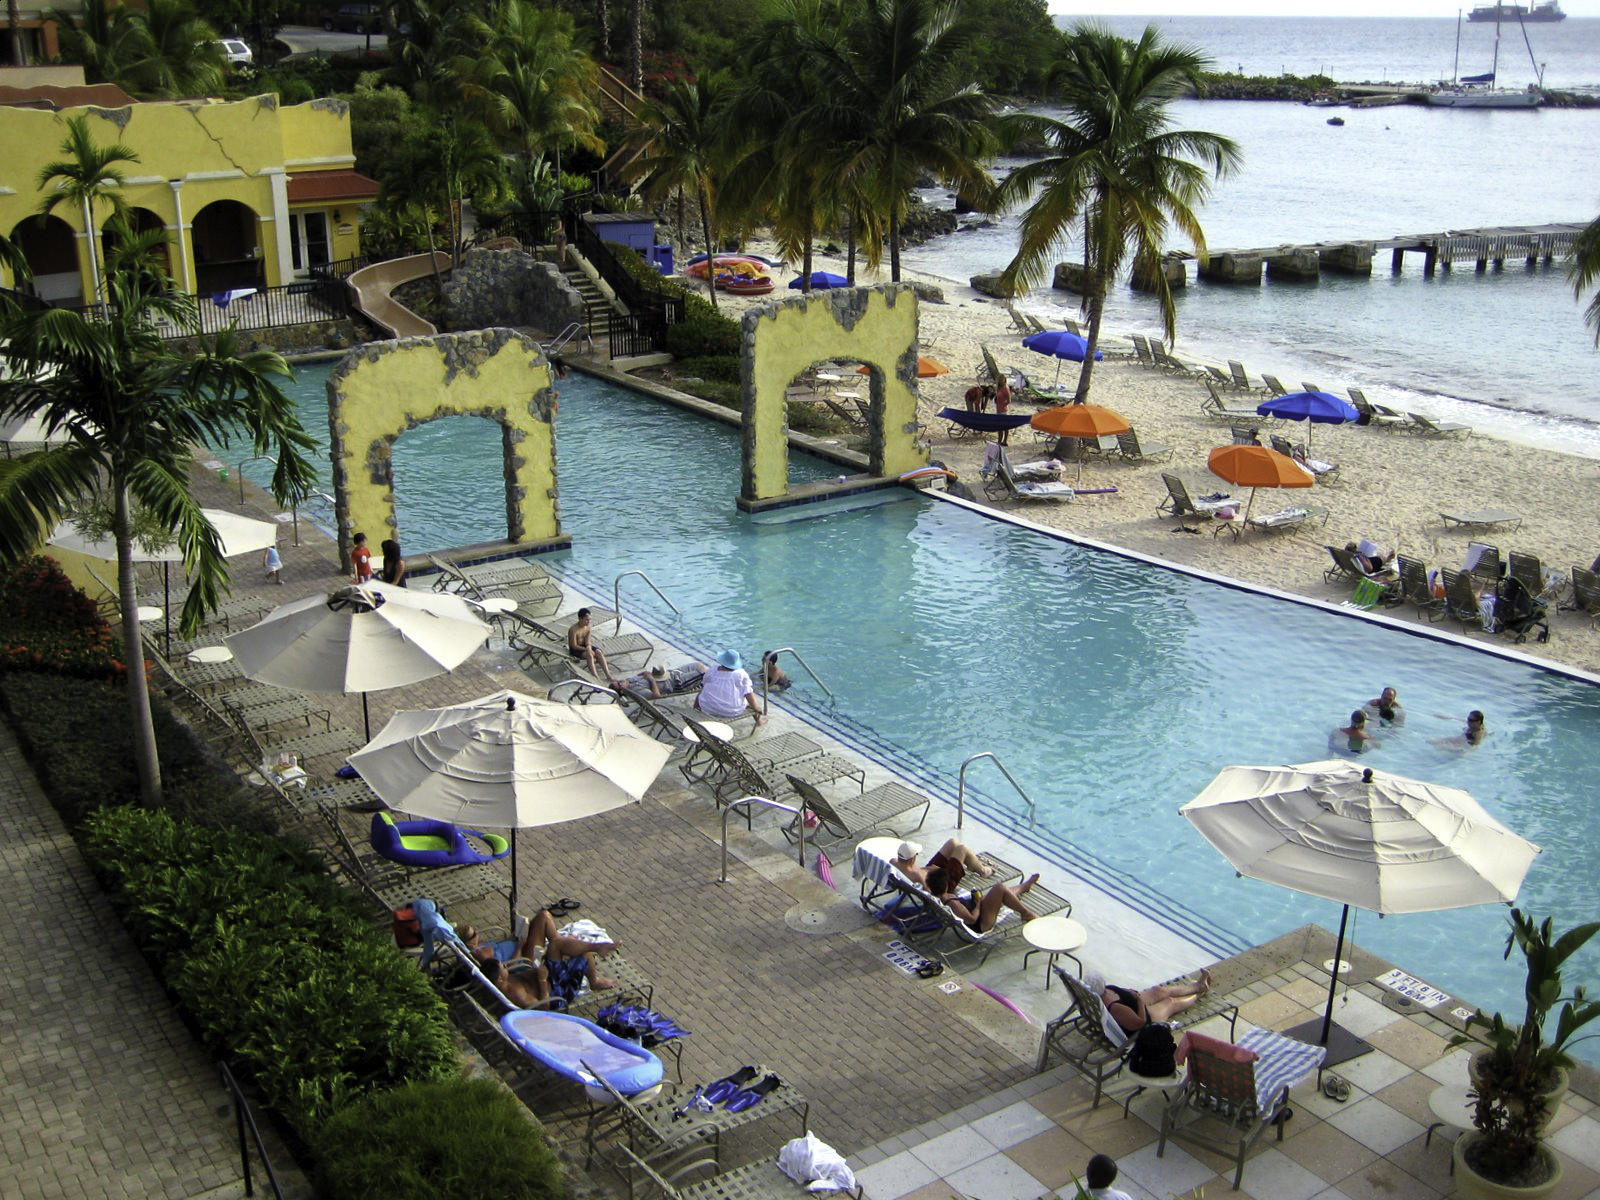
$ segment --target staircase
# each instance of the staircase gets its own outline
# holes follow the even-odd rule
[[[608,343],[612,316],[615,311],[614,304],[599,288],[591,276],[575,263],[576,254],[569,249],[566,263],[561,264],[562,274],[583,299],[585,314],[585,326],[588,336],[597,347]]]
[[[599,93],[595,100],[603,119],[618,126],[626,133],[639,126],[638,110],[646,102],[644,97],[606,68],[599,67]],[[645,153],[646,147],[631,147],[619,145],[600,167],[601,186],[609,186],[622,178],[628,166]]]

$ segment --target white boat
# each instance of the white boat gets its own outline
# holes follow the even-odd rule
[[[1536,83],[1522,90],[1496,87],[1500,33],[1497,19],[1491,70],[1485,74],[1451,79],[1450,84],[1442,84],[1434,91],[1425,96],[1429,106],[1480,109],[1537,109],[1543,102],[1542,88]],[[1458,69],[1461,31],[1461,14],[1458,9],[1456,63]],[[1532,62],[1531,42],[1527,48]],[[1540,73],[1534,64],[1536,76]]]

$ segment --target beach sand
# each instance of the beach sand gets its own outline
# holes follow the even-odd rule
[[[981,500],[1047,526],[1197,569],[1335,604],[1350,597],[1353,585],[1323,580],[1332,560],[1324,547],[1366,538],[1434,567],[1460,568],[1474,539],[1539,557],[1545,567],[1566,575],[1574,564],[1587,567],[1600,551],[1600,529],[1588,504],[1600,484],[1600,461],[1543,450],[1483,435],[1444,437],[1358,425],[1310,427],[1312,456],[1340,465],[1338,481],[1304,490],[1258,492],[1254,515],[1305,502],[1329,509],[1327,525],[1313,521],[1288,531],[1212,537],[1212,522],[1157,516],[1156,505],[1167,496],[1160,473],[1178,474],[1193,497],[1230,489],[1205,466],[1208,450],[1230,442],[1229,422],[1202,414],[1206,390],[1200,376],[1141,366],[1113,329],[1102,334],[1106,361],[1096,364],[1091,399],[1126,416],[1144,442],[1172,446],[1175,454],[1162,464],[1088,460],[1079,485],[1071,463],[1062,478],[1078,487],[1115,486],[1116,494],[1084,496],[1070,503],[992,502],[983,497],[978,472],[985,449],[977,436],[954,440],[934,414],[944,406],[963,407],[963,393],[977,380],[986,344],[1002,367],[1047,384],[1055,378],[1055,360],[1025,350],[1004,304],[946,280],[922,279],[941,288],[946,302],[919,304],[921,352],[950,367],[950,374],[920,381],[919,411],[934,458],[948,464]],[[1469,629],[1462,635],[1471,641],[1600,674],[1600,633],[1587,616],[1551,607],[1551,641],[1513,647],[1512,638]],[[1505,509],[1522,517],[1520,529],[1444,527],[1440,512]],[[1010,457],[1015,464],[1044,456],[1049,444],[1024,427],[1011,435]],[[779,271],[779,292],[760,298],[719,297],[729,314],[783,297],[783,284],[799,271]],[[1305,423],[1265,421],[1260,438],[1276,431],[1297,444],[1306,440]],[[1422,621],[1410,604],[1376,611],[1400,621]],[[1241,408],[1268,397],[1258,391],[1224,393]],[[1076,384],[1078,364],[1062,363],[1061,380],[1069,395]],[[819,255],[813,269],[845,273],[844,261]],[[857,273],[863,284],[887,280],[887,270]],[[1461,624],[1446,619],[1431,628],[1461,634]],[[1322,386],[1343,395],[1341,381],[1324,379]],[[751,245],[754,253],[777,254],[770,246]]]

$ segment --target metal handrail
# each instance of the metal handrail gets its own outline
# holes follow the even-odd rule
[[[758,804],[793,814],[797,814],[801,811],[797,807],[768,798],[752,795],[748,795],[731,803],[723,810],[721,835],[722,851],[721,876],[716,882],[724,884],[730,882],[727,875],[728,861],[727,824],[729,816],[733,815],[735,809]],[[806,831],[803,817],[798,823],[799,834],[797,851],[799,865],[805,866]]]
[[[620,701],[620,695],[614,690],[581,678],[573,677],[553,683],[547,690],[547,696],[554,702],[556,689],[568,685],[573,685],[575,689],[574,700],[578,694],[599,693],[611,697],[611,702],[616,703]],[[589,702],[587,698],[577,702],[585,705]]]
[[[836,697],[804,659],[802,655],[793,647],[786,646],[769,652],[774,659],[784,653],[792,654],[798,663],[804,668],[814,681],[828,697],[830,703],[836,702]],[[768,711],[768,702],[770,687],[766,665],[766,657],[764,653],[761,672],[762,688],[762,712]]]
[[[284,1200],[284,1195],[248,1103],[226,1063],[218,1062],[222,1079],[231,1096],[235,1112],[245,1196],[250,1197],[255,1195],[246,1134],[246,1129],[254,1143],[274,1196],[279,1200]]]
[[[556,353],[580,335],[589,343],[589,347],[592,353],[594,344],[592,336],[581,322],[570,322],[548,346],[544,347],[544,352],[547,358]]]
[[[1035,822],[1035,803],[1028,794],[1010,773],[996,754],[986,751],[970,756],[962,763],[959,774],[958,791],[958,829],[962,827],[964,819],[965,778],[968,766],[980,759],[992,759],[1001,772],[1022,797],[1028,808],[1028,820],[1031,827]]]
[[[243,474],[243,467],[250,463],[261,461],[269,462],[276,466],[277,460],[273,455],[255,455],[241,460],[237,466],[237,474],[239,486],[240,505],[246,504],[245,487],[245,478]]]
[[[622,579],[632,575],[640,576],[657,595],[673,612],[680,619],[684,617],[682,613],[643,570],[632,569],[619,574],[614,581],[614,594],[613,609],[616,614],[615,632],[620,632],[622,617],[620,602],[620,583]]]

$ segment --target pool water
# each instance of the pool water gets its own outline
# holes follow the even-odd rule
[[[1022,800],[991,767],[969,773],[968,806],[982,819],[1217,954],[1233,953],[1310,921],[1333,927],[1339,906],[1238,877],[1176,812],[1228,763],[1287,763],[1330,758],[1329,733],[1385,685],[1396,687],[1408,713],[1404,727],[1377,731],[1371,766],[1465,788],[1510,828],[1542,846],[1518,903],[1565,926],[1593,918],[1595,890],[1586,849],[1600,842],[1600,819],[1592,802],[1600,690],[1582,681],[1066,542],[939,501],[897,491],[754,516],[738,513],[739,432],[576,374],[562,384],[557,436],[562,516],[574,549],[540,560],[609,606],[615,577],[641,568],[685,614],[679,620],[636,578],[622,583],[626,615],[702,660],[729,644],[750,658],[765,647],[794,646],[836,695],[833,704],[799,672],[782,704],[949,799],[963,758],[992,750],[1038,805],[1031,824]],[[395,445],[401,543],[412,554],[503,535],[499,433],[490,422],[459,417],[410,432]],[[1502,907],[1376,919],[1360,913],[1359,943],[1470,1002],[1520,1012],[1520,974],[1500,958],[1507,925]],[[1439,748],[1432,741],[1458,732],[1469,708],[1485,710],[1490,737],[1470,753]],[[325,438],[325,370],[301,370],[306,426]],[[838,474],[834,465],[793,454],[790,476],[809,481]],[[1600,946],[1569,967],[1569,984],[1595,979]]]

